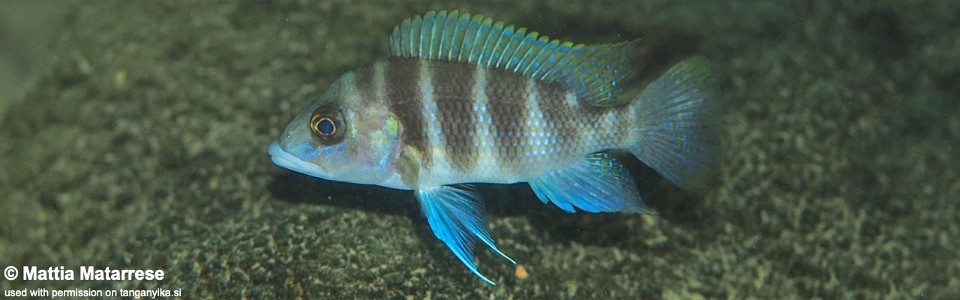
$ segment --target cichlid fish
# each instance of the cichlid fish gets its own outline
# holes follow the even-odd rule
[[[388,59],[348,72],[292,120],[279,139],[268,147],[274,163],[285,168],[322,179],[413,190],[433,232],[471,272],[489,284],[495,283],[480,273],[474,262],[474,243],[480,241],[509,262],[516,262],[500,251],[488,233],[480,199],[465,183],[528,183],[540,199],[568,212],[644,212],[644,206],[632,176],[611,152],[626,150],[679,186],[693,190],[704,188],[716,173],[719,143],[711,122],[716,116],[711,66],[705,58],[690,58],[675,65],[643,89],[632,89],[626,84],[635,76],[638,41],[611,44],[585,45],[556,40],[481,16],[455,11],[430,12],[404,20],[390,35]]]

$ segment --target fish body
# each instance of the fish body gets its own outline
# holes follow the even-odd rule
[[[554,40],[485,18],[456,11],[438,11],[407,19],[390,35],[391,58],[345,73],[318,99],[310,104],[288,125],[280,139],[268,149],[275,164],[313,177],[414,191],[432,230],[470,271],[488,283],[494,283],[479,272],[473,260],[473,243],[480,241],[513,264],[513,260],[501,252],[487,233],[480,201],[466,183],[529,183],[539,198],[569,212],[644,212],[644,207],[631,175],[611,152],[629,151],[674,183],[689,189],[702,189],[715,174],[718,143],[711,122],[715,115],[711,71],[705,58],[693,58],[679,63],[639,92],[631,93],[626,85],[633,77],[636,42],[599,45],[575,45]]]

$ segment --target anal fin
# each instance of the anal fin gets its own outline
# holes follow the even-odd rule
[[[632,177],[619,160],[606,153],[593,153],[580,162],[569,167],[554,171],[530,181],[530,185],[536,194],[544,203],[551,202],[563,210],[572,213],[576,212],[574,208],[593,213],[604,212],[643,212],[645,209],[638,190]]]

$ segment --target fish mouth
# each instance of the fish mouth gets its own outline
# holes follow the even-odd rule
[[[268,152],[271,156],[272,161],[278,166],[303,174],[323,179],[327,179],[327,172],[319,166],[302,160],[282,149],[278,141],[273,141],[268,148]]]

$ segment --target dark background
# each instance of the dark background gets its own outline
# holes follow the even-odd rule
[[[960,31],[958,1],[504,1],[328,1],[90,1],[18,6],[26,2],[4,2],[0,16],[0,90],[0,201],[0,266],[82,266],[165,270],[167,277],[163,282],[48,282],[0,281],[0,289],[47,288],[179,288],[190,298],[551,298],[935,298],[960,298],[960,183],[958,163],[960,134]],[[500,285],[492,288],[470,274],[430,232],[410,192],[314,180],[272,165],[265,149],[297,111],[344,71],[386,57],[387,34],[405,18],[432,9],[464,9],[559,38],[588,43],[644,38],[661,57],[698,53],[714,61],[723,95],[723,167],[720,184],[704,194],[684,193],[634,160],[643,195],[656,214],[569,214],[539,202],[525,186],[480,186],[487,201],[491,234],[503,251],[521,263],[531,276],[517,279],[514,268],[485,249],[478,250],[478,266]]]

